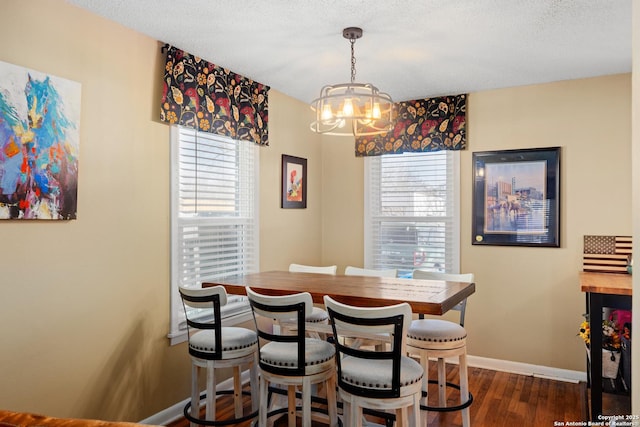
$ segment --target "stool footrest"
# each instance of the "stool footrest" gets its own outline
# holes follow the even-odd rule
[[[363,414],[368,415],[373,415],[384,419],[387,426],[392,426],[395,420],[395,414],[376,410],[367,408],[363,408]],[[273,392],[274,394],[287,395],[287,391],[285,390],[270,386],[268,394],[270,403]],[[277,408],[269,412],[268,411],[267,419],[274,415],[288,412],[288,408],[284,407],[285,408]],[[312,395],[311,398],[312,403],[320,403],[326,406],[327,404],[327,399],[317,396]],[[319,412],[324,414],[328,414],[327,408],[317,407],[311,406],[311,412]],[[344,404],[341,400],[336,403],[338,409],[343,409]],[[302,397],[301,392],[296,392],[296,398],[298,399]],[[339,427],[343,425],[342,420],[338,418]],[[296,407],[296,410],[302,410],[302,407]]]
[[[290,408],[284,407],[280,408],[277,408],[272,410],[267,413],[267,418],[269,418],[276,415],[288,413],[289,409]],[[321,413],[326,415],[328,413],[326,409],[312,406],[311,408],[311,412],[316,412]],[[296,412],[302,411],[304,409],[300,406],[296,406]],[[339,426],[342,426],[342,422],[339,418],[338,420]]]
[[[258,417],[258,412],[257,410],[243,417],[224,420],[208,420],[194,417],[190,415],[191,402],[188,402],[184,408],[183,413],[186,419],[191,422],[207,426],[222,426],[233,425],[247,421]],[[235,394],[234,390],[221,390],[216,392],[216,395]],[[242,395],[250,395],[250,391],[242,391]],[[206,393],[201,393],[200,399],[206,398]]]
[[[444,407],[436,406],[420,405],[420,409],[422,410],[438,412],[450,412],[462,410],[469,407],[473,401],[473,396],[471,392],[469,392],[468,400],[460,405]],[[446,382],[446,386],[459,390],[460,390],[460,386],[457,384]],[[429,384],[438,384],[438,380],[429,380]],[[428,393],[423,391],[421,395],[426,398]]]

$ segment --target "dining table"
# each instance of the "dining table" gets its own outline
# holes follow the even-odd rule
[[[274,296],[305,292],[310,293],[314,303],[324,305],[323,296],[327,295],[344,304],[366,307],[379,307],[407,302],[411,307],[413,312],[419,314],[442,315],[475,292],[475,283],[451,281],[347,275],[335,275],[282,271],[267,271],[212,280],[204,283],[203,286],[223,285],[228,294],[246,295],[246,286],[251,287],[256,292]]]

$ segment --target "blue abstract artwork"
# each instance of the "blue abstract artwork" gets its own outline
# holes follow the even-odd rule
[[[34,219],[65,220],[76,219],[77,211],[78,166],[81,87],[79,83],[0,61],[0,219]]]

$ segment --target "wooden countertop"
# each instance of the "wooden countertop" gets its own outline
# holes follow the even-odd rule
[[[581,289],[584,292],[621,295],[632,295],[632,276],[629,274],[605,273],[584,272],[579,273]]]

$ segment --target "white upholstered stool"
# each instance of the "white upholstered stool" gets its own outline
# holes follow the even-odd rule
[[[351,266],[346,266],[344,274],[347,276],[359,276],[380,277],[384,277],[393,278],[397,277],[397,269],[369,269]],[[371,345],[375,346],[377,350],[384,351],[386,345],[385,343],[381,343],[371,339],[366,339],[358,338],[358,341],[354,344],[362,346]]]
[[[466,352],[466,330],[456,323],[437,319],[420,319],[412,321],[407,334],[407,350],[408,354],[417,356],[425,372],[422,388],[425,396],[428,389],[429,378],[428,369],[428,363],[429,357],[437,358],[438,367],[438,407],[431,407],[426,403],[423,409],[432,410],[446,410],[451,411],[462,410],[463,427],[468,427],[470,423],[468,406],[472,403],[472,397],[468,389],[468,382]],[[459,363],[459,386],[446,382],[445,359],[449,357],[458,357]],[[446,385],[460,389],[460,405],[453,407],[446,407]]]
[[[312,273],[320,274],[335,275],[337,271],[337,265],[323,266],[312,266],[292,263],[289,267],[289,272]],[[325,310],[319,307],[314,306],[311,313],[306,318],[307,323],[318,323],[327,324],[329,320],[329,316]],[[309,332],[308,335],[313,338],[324,339],[327,337],[317,332]]]
[[[328,323],[329,317],[326,311],[323,309],[319,307],[314,306],[312,309],[311,313],[305,318],[306,322],[311,323]]]
[[[462,411],[462,421],[464,427],[470,427],[469,407],[473,400],[473,396],[469,393],[466,354],[466,344],[467,332],[461,324],[446,320],[429,318],[413,320],[407,332],[407,350],[408,354],[418,358],[425,372],[422,388],[425,401],[422,409],[437,411]],[[427,395],[429,380],[429,357],[437,359],[438,377],[438,406],[429,406],[427,402]],[[416,270],[413,275],[413,279],[443,280],[465,282],[473,282],[474,278],[473,274],[451,274],[428,272]],[[458,357],[459,363],[459,385],[446,382],[446,370],[445,359],[449,357]],[[447,407],[446,390],[447,386],[460,389],[460,405]],[[464,322],[465,301],[458,310],[461,310],[460,323]]]
[[[420,417],[420,403],[423,368],[414,360],[406,356],[406,334],[408,324],[411,320],[411,307],[406,303],[383,307],[355,307],[340,303],[325,295],[324,300],[331,319],[335,339],[339,394],[342,399],[347,427],[361,427],[363,423],[363,408],[379,411],[394,411],[396,426],[415,427]],[[369,350],[351,344],[357,340],[350,339],[363,334],[378,336],[388,342],[388,350]]]
[[[220,308],[227,303],[227,296],[224,286],[200,288],[179,287],[183,303],[188,327],[188,347],[192,362],[192,372],[191,399],[184,409],[184,414],[193,427],[197,425],[216,426],[242,422],[256,417],[258,412],[258,339],[256,331],[239,327],[222,327]],[[233,374],[234,420],[216,420],[216,396],[227,391],[216,391],[216,369],[233,368]],[[252,412],[244,416],[242,397],[241,368],[249,365]],[[199,369],[206,368],[206,414],[204,419],[200,418],[200,402]]]
[[[269,384],[283,385],[287,390],[288,425],[295,426],[298,408],[296,404],[296,387],[301,389],[302,427],[311,427],[311,400],[312,384],[323,384],[326,392],[328,421],[331,427],[338,426],[335,377],[335,350],[332,344],[322,340],[307,337],[305,333],[305,319],[311,312],[313,302],[309,293],[301,293],[283,296],[270,296],[256,293],[247,286],[246,291],[251,305],[259,337],[260,393],[259,426],[266,427],[268,417],[275,412],[269,412],[268,402]],[[294,319],[296,327],[291,329],[272,328],[265,320],[273,319],[277,322],[283,320],[290,321]],[[283,411],[274,410],[278,413]]]

